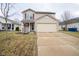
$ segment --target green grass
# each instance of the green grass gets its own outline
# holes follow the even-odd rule
[[[31,56],[36,55],[37,51],[37,46],[36,48],[37,43],[36,45],[36,38],[37,40],[36,35],[35,33],[24,34],[16,32],[7,32],[7,39],[6,36],[6,32],[0,32],[0,55],[9,56]]]
[[[73,32],[65,31],[61,31],[64,33],[71,35],[75,37],[78,37],[79,39],[79,32]]]

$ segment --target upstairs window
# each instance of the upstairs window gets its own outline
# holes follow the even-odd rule
[[[25,19],[29,20],[33,20],[34,18],[34,14],[30,13],[26,13],[28,14],[25,14]]]
[[[34,14],[31,14],[30,17],[30,19],[34,19]]]

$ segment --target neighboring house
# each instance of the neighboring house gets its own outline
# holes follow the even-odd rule
[[[65,26],[65,22],[67,23],[67,30],[70,28],[76,28],[78,32],[79,30],[79,17],[77,17],[66,21],[64,22],[61,22],[60,24],[63,29]]]
[[[2,28],[2,23],[0,21],[0,31]]]
[[[31,9],[26,9],[28,10],[24,10],[22,13],[23,15],[22,26],[23,24],[22,31],[23,32],[25,33],[30,32],[34,32],[32,31],[37,32],[57,32],[58,30],[58,21],[55,17],[55,13],[51,12],[47,12],[35,11]]]
[[[15,21],[8,19],[7,20],[7,30],[11,31],[16,29],[16,27],[19,27],[19,29],[21,24]],[[5,20],[1,15],[0,18],[0,30],[5,30],[6,26],[6,24]]]

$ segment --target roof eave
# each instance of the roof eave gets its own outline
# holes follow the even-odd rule
[[[44,12],[36,11],[32,9],[28,8],[30,9],[27,9],[21,12],[23,13],[29,10],[30,10],[38,14],[44,14],[42,13],[47,14],[57,14],[54,12]]]

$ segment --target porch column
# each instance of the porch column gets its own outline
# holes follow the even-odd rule
[[[25,26],[24,28],[25,24],[23,22],[23,25],[22,32],[25,33]]]
[[[30,21],[29,23],[29,33],[30,31]]]

